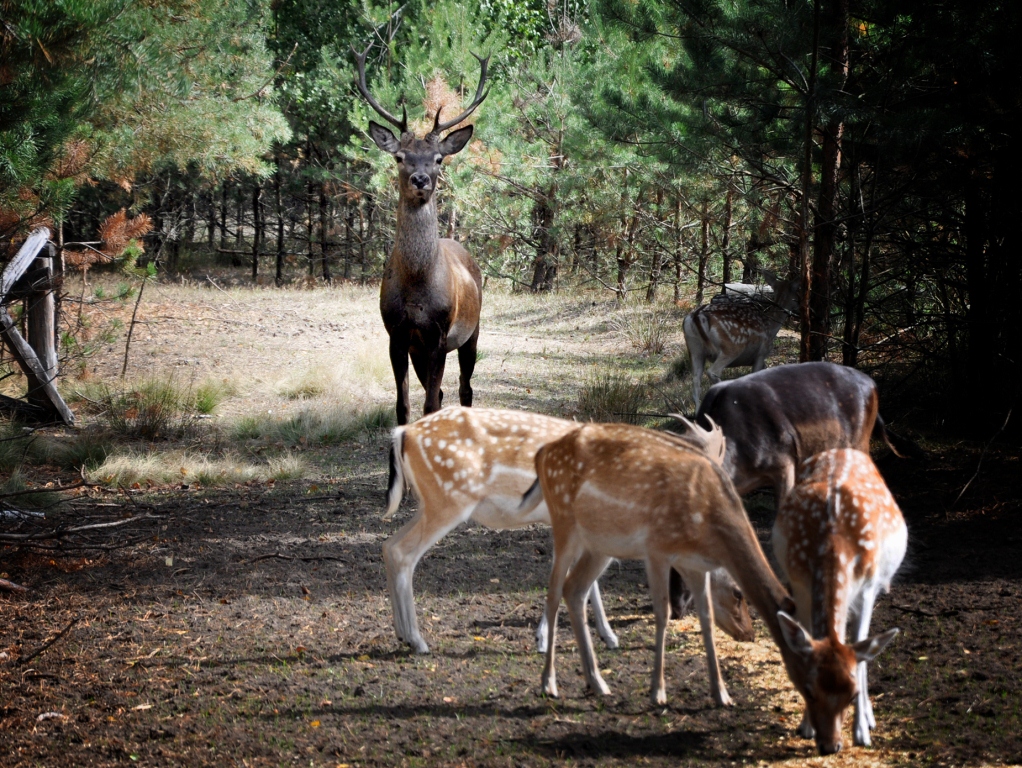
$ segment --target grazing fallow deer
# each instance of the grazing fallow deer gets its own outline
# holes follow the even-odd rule
[[[896,455],[910,454],[918,457],[923,452],[913,442],[889,432],[878,412],[879,400],[875,383],[868,375],[852,368],[827,362],[810,362],[773,367],[732,380],[713,384],[699,406],[695,420],[705,425],[707,417],[721,427],[727,439],[727,450],[723,465],[741,495],[765,485],[773,485],[778,504],[794,485],[796,472],[801,462],[814,454],[837,448],[855,448],[868,454],[871,436],[884,440]]]
[[[692,365],[694,400],[698,408],[701,398],[701,380],[706,360],[714,360],[707,372],[712,381],[718,382],[724,369],[729,367],[752,366],[754,372],[762,369],[775,337],[789,312],[797,306],[800,289],[800,282],[780,279],[764,269],[764,275],[773,292],[772,298],[726,293],[699,307],[688,315],[683,322],[683,330]]]
[[[814,455],[801,464],[797,484],[780,505],[772,533],[776,558],[791,585],[801,626],[785,626],[785,637],[792,651],[829,673],[811,680],[806,697],[807,709],[797,733],[807,738],[815,737],[820,753],[828,754],[840,751],[843,712],[854,699],[853,743],[865,747],[871,744],[869,730],[876,727],[867,687],[867,664],[896,636],[898,628],[874,637],[867,635],[877,595],[890,590],[891,581],[905,556],[908,532],[901,512],[868,454],[852,449],[834,449]],[[824,691],[820,685],[828,679],[842,679],[843,686]],[[844,643],[849,619],[853,644]]]
[[[546,607],[549,638],[542,684],[546,694],[557,697],[554,663],[557,607],[565,595],[587,682],[592,691],[610,693],[599,672],[587,628],[581,620],[582,599],[612,557],[644,559],[656,618],[656,653],[651,694],[656,705],[665,703],[663,660],[668,608],[668,573],[672,566],[682,572],[695,595],[707,657],[712,696],[719,705],[731,702],[720,675],[712,633],[712,607],[706,597],[706,575],[712,568],[723,567],[734,577],[750,604],[756,608],[778,647],[789,676],[815,718],[818,708],[829,708],[830,699],[855,689],[855,671],[808,653],[788,638],[808,634],[791,614],[797,607],[769,566],[732,483],[711,453],[690,442],[633,426],[588,424],[541,448],[536,455],[538,480],[522,500],[523,512],[546,500],[554,535],[554,559]]]
[[[447,354],[457,348],[461,374],[459,396],[461,406],[472,405],[470,380],[475,366],[482,292],[481,270],[465,248],[453,239],[439,238],[435,192],[443,159],[464,149],[473,134],[472,124],[441,137],[442,133],[467,119],[484,99],[488,60],[480,58],[481,74],[475,97],[469,107],[452,120],[441,122],[438,108],[432,129],[420,140],[408,129],[406,112],[400,120],[381,107],[372,96],[366,84],[365,63],[369,47],[362,53],[355,51],[360,92],[371,107],[400,131],[397,139],[390,130],[370,120],[369,133],[379,148],[393,155],[398,165],[399,200],[393,249],[384,269],[380,298],[381,314],[390,338],[389,351],[397,387],[396,415],[399,426],[408,422],[408,356],[425,391],[425,415],[440,409],[443,397],[441,387]]]
[[[383,550],[397,636],[417,652],[425,654],[429,650],[418,629],[412,586],[413,571],[421,557],[446,534],[469,519],[500,531],[537,523],[549,524],[549,515],[543,503],[524,515],[517,510],[522,495],[535,480],[535,455],[541,446],[580,427],[576,422],[520,411],[452,407],[444,409],[393,431],[387,517],[395,513],[403,497],[406,484],[411,486],[420,504],[412,519],[384,543]],[[745,601],[726,572],[713,573],[712,586],[718,626],[737,640],[752,640],[752,624]],[[608,647],[617,647],[617,638],[608,624],[595,581],[591,599],[598,630]],[[544,652],[547,635],[545,624],[541,622],[536,634],[539,650]]]

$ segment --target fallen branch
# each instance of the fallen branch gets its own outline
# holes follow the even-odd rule
[[[1005,419],[999,430],[993,435],[984,448],[982,452],[975,472],[962,489],[949,509],[949,511],[954,508],[975,479],[979,474],[983,461],[992,443],[1005,429],[1010,419],[1013,409],[1009,409]]]
[[[343,558],[334,556],[324,556],[302,557],[285,555],[278,552],[259,556],[243,562],[243,564],[250,564],[264,560],[273,559],[278,559],[290,561],[312,562],[315,561],[329,561],[346,562]]]
[[[117,528],[137,521],[151,519],[164,519],[164,516],[147,514],[148,515],[138,515],[117,521],[76,526],[67,528],[60,528],[34,533],[21,534],[7,533],[0,533],[0,542],[9,542],[13,543],[28,542],[62,538],[68,535],[88,531]]]
[[[0,579],[0,589],[13,592],[20,592],[24,593],[28,592],[28,588],[5,579]]]
[[[80,615],[74,617],[63,630],[47,641],[32,653],[26,657],[22,657],[17,662],[19,666],[26,664],[40,655],[47,650],[68,633],[71,629],[81,618]]]
[[[86,486],[86,482],[79,482],[72,485],[66,486],[43,488],[36,488],[0,494],[0,499],[40,493],[54,493],[62,491],[71,490]]]

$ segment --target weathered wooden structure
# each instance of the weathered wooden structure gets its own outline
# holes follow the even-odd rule
[[[56,329],[56,288],[59,281],[60,266],[55,249],[49,242],[50,232],[46,227],[40,227],[32,232],[0,276],[0,338],[29,381],[25,402],[5,398],[0,406],[38,421],[57,421],[69,426],[74,425],[74,416],[57,391],[55,382],[58,372]],[[26,328],[28,340],[23,337],[7,308],[13,300],[25,300],[27,304]]]

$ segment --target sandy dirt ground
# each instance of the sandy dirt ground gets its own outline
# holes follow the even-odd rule
[[[596,649],[612,695],[604,699],[586,695],[567,619],[561,619],[559,668],[562,698],[554,702],[538,693],[542,658],[533,652],[533,634],[544,594],[552,542],[545,528],[498,533],[472,524],[449,533],[420,563],[415,580],[418,615],[432,654],[413,655],[395,640],[379,548],[415,508],[409,498],[394,521],[382,521],[388,435],[377,430],[334,446],[293,445],[316,467],[304,481],[86,491],[50,514],[139,521],[110,533],[108,552],[0,548],[0,572],[30,591],[0,596],[0,766],[166,765],[467,766],[625,765],[942,766],[1012,765],[1022,763],[1022,549],[1019,450],[934,436],[928,461],[898,460],[878,447],[874,456],[905,513],[911,532],[909,563],[873,617],[876,632],[896,625],[903,631],[869,670],[877,724],[873,745],[819,759],[811,743],[794,735],[802,707],[760,622],[755,643],[740,644],[718,634],[722,668],[736,706],[716,709],[710,700],[698,624],[693,615],[672,623],[669,634],[667,707],[649,705],[653,628],[642,563],[614,563],[602,581],[611,623],[622,639],[620,650]],[[317,370],[348,393],[336,402],[391,403],[393,395],[374,291],[357,287],[283,290],[217,287],[209,284],[149,286],[130,353],[129,377],[172,376],[180,381],[224,380],[233,393],[190,443],[222,444],[232,419],[310,407],[281,395],[295,379]],[[487,301],[474,386],[477,404],[571,415],[579,389],[593,370],[611,368],[639,376],[660,376],[680,349],[680,332],[673,333],[665,356],[644,359],[615,328],[622,311],[601,298],[570,299],[492,294]],[[124,358],[123,326],[86,364],[92,380],[116,379]],[[765,546],[774,514],[770,494],[753,494],[746,506]],[[111,305],[91,319],[91,329],[130,318],[131,302]],[[457,367],[452,357],[444,389],[456,393]],[[413,411],[421,409],[421,390],[413,384]]]

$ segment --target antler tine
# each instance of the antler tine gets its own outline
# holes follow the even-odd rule
[[[488,95],[489,89],[484,90],[487,78],[489,55],[484,59],[473,52],[472,55],[479,61],[481,69],[480,79],[472,103],[458,116],[452,120],[440,123],[440,110],[438,109],[433,128],[426,138],[437,138],[440,133],[457,125],[469,117]]]
[[[688,430],[689,435],[697,439],[703,444],[705,451],[709,458],[719,465],[723,461],[726,450],[726,439],[721,428],[709,415],[704,416],[710,424],[710,429],[705,429],[678,413],[671,413],[670,416],[682,422]]]
[[[366,83],[365,66],[367,54],[372,47],[371,42],[364,52],[359,52],[352,44],[351,49],[356,59],[358,77],[356,83],[360,92],[368,103],[379,115],[399,129],[402,134],[408,130],[406,109],[402,107],[402,119],[398,119],[380,106],[370,93]]]

